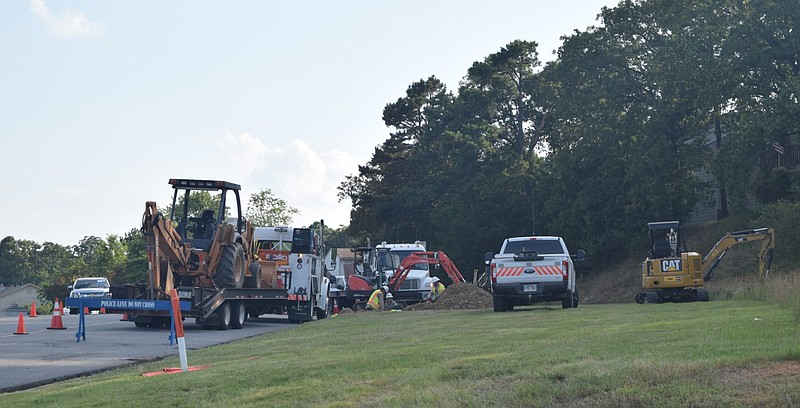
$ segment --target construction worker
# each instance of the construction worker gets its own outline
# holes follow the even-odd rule
[[[399,305],[394,301],[392,293],[387,293],[385,296],[385,304],[384,306],[385,310],[399,310],[401,309]]]
[[[432,279],[430,292],[427,299],[428,301],[433,302],[445,291],[445,287],[440,281],[439,277],[435,277]]]
[[[384,297],[389,291],[388,286],[383,286],[380,288],[375,290],[371,295],[367,303],[367,310],[376,310],[381,311],[384,307]]]

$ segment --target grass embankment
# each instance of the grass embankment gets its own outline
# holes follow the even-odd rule
[[[142,406],[230,407],[235,406],[433,406],[437,407],[494,406],[511,407],[534,406],[658,407],[717,406],[787,406],[800,404],[800,326],[794,323],[791,311],[767,302],[734,299],[725,301],[653,305],[620,304],[586,305],[570,310],[544,307],[526,308],[507,313],[494,313],[490,310],[397,312],[347,314],[227,345],[189,352],[190,365],[213,365],[207,370],[144,378],[141,373],[179,365],[177,358],[123,369],[30,390],[0,395],[0,406]]]

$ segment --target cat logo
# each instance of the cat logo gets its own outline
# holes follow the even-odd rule
[[[681,259],[665,259],[661,261],[661,266],[662,272],[673,272],[682,270]]]

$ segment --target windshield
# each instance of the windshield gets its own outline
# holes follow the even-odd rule
[[[423,250],[392,250],[389,252],[378,252],[378,268],[380,269],[385,268],[396,269],[405,258],[412,253],[416,252],[420,252]],[[428,271],[429,269],[428,264],[424,263],[417,263],[411,269]]]
[[[511,241],[507,242],[504,252],[506,254],[514,254],[524,252],[536,252],[541,255],[550,254],[564,254],[561,244],[558,240],[538,240],[531,240]]]
[[[85,280],[79,280],[75,283],[74,288],[75,289],[100,288],[109,288],[108,282],[104,279],[87,279]]]

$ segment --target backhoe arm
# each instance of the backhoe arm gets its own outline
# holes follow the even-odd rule
[[[771,228],[762,228],[729,233],[719,240],[708,254],[702,259],[702,268],[706,271],[704,275],[704,281],[709,281],[713,276],[715,270],[729,249],[734,246],[740,244],[755,241],[762,241],[761,249],[759,255],[759,278],[763,280],[768,275],[771,263],[774,246],[774,230]]]

